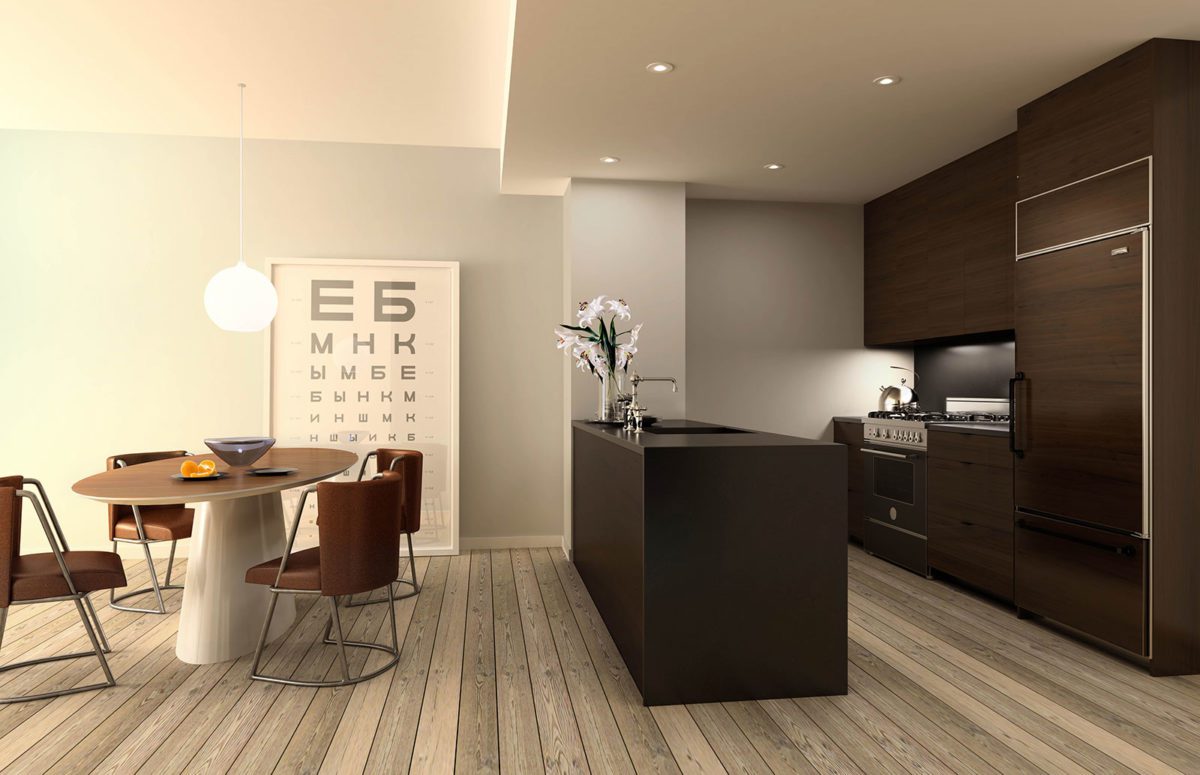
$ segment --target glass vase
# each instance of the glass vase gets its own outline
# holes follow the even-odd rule
[[[617,417],[617,405],[620,394],[620,381],[618,376],[610,372],[604,372],[600,375],[597,414],[597,421],[604,423],[614,423],[625,419]]]

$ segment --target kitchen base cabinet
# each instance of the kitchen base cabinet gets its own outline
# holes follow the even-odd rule
[[[973,435],[945,431],[929,433],[927,480],[928,518],[928,555],[930,567],[1005,601],[1013,601],[1013,522],[1012,465],[1006,437]]]
[[[863,427],[860,421],[834,421],[834,441],[847,446],[847,474],[848,488],[847,499],[848,507],[847,520],[849,537],[861,543],[864,539],[863,466],[861,449],[863,445]]]

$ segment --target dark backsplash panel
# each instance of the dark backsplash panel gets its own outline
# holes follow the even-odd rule
[[[927,410],[944,411],[946,397],[965,397],[998,398],[1007,396],[1008,380],[1013,376],[1015,367],[1015,345],[1010,332],[1001,338],[951,345],[928,345],[916,347],[914,351],[914,366],[920,377],[917,388],[922,407]]]

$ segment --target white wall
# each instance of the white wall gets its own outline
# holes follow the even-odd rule
[[[651,414],[668,419],[685,417],[685,289],[686,271],[685,240],[685,188],[683,184],[573,179],[564,199],[565,264],[570,287],[563,313],[573,322],[578,302],[602,294],[626,299],[633,312],[632,323],[643,323],[638,353],[630,370],[646,377],[677,377],[680,392],[673,394],[669,386],[647,385],[642,397]],[[571,415],[576,419],[591,419],[595,414],[598,402],[597,379],[580,374],[572,379]]]
[[[879,385],[895,381],[890,365],[912,366],[912,350],[868,350],[863,347],[863,287],[862,208],[858,206],[710,200],[687,201],[687,338],[688,414],[689,418],[813,438],[832,438],[831,416],[860,415],[876,407]]]
[[[263,431],[264,335],[222,333],[205,317],[201,294],[210,275],[237,260],[237,156],[235,139],[0,131],[0,325],[7,342],[0,364],[0,471],[42,478],[74,547],[100,547],[106,532],[105,508],[69,492],[72,482],[102,469],[106,455],[128,451],[183,447],[200,451],[204,437]],[[499,196],[497,151],[351,144],[255,141],[247,142],[247,259],[261,269],[266,256],[439,259],[461,261],[461,535],[466,546],[497,537],[558,543],[562,522],[562,362],[552,343],[551,329],[561,316],[562,254],[561,203],[555,198]]]
[[[636,357],[629,371],[647,377],[675,377],[679,383],[679,393],[672,393],[668,385],[657,383],[645,386],[638,399],[655,417],[685,418],[686,395],[685,360],[686,319],[685,190],[684,184],[577,179],[570,183],[563,200],[563,252],[562,321],[573,323],[578,303],[601,294],[623,298],[630,305],[634,322],[643,324]],[[598,379],[577,371],[565,356],[561,367],[564,394],[570,396],[563,407],[563,521],[564,549],[571,554],[571,419],[593,419],[598,405]]]

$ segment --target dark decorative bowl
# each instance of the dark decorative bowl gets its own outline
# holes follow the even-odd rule
[[[268,437],[247,437],[234,437],[205,439],[204,443],[209,447],[212,452],[228,465],[232,467],[243,467],[251,465],[262,457],[275,443],[276,439]]]

